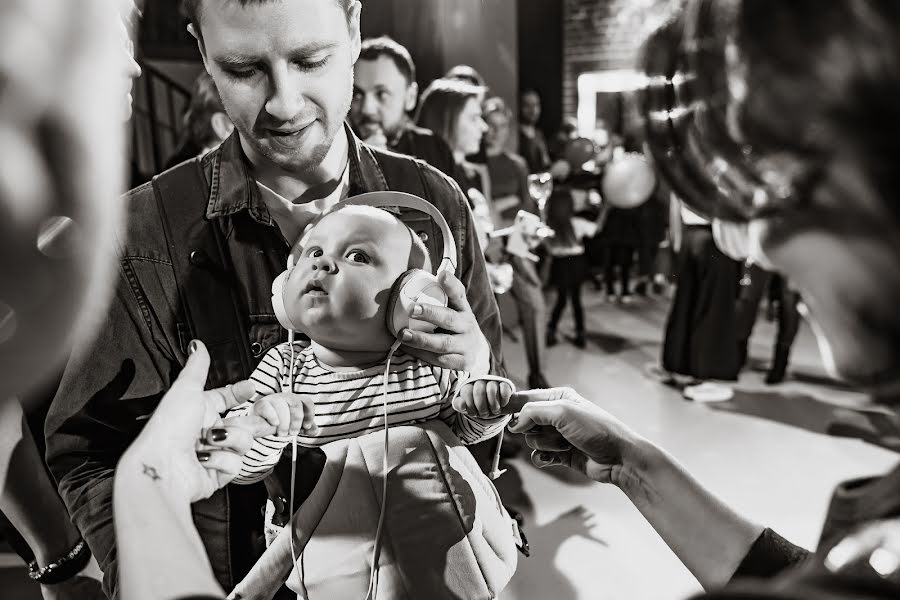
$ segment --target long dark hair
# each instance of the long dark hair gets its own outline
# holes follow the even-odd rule
[[[570,246],[578,243],[571,220],[575,214],[574,199],[570,190],[566,189],[560,189],[554,191],[548,201],[546,217],[548,226],[554,230],[555,234],[551,241],[552,246]]]

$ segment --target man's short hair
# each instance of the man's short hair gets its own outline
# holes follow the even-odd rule
[[[181,6],[182,12],[189,21],[194,27],[198,36],[202,37],[200,24],[202,15],[202,5],[205,0],[182,0]],[[239,2],[241,6],[264,4],[276,0],[228,0],[226,1]],[[333,0],[344,9],[349,17],[350,9],[354,0]]]
[[[359,60],[365,60],[372,61],[376,60],[380,57],[385,56],[392,60],[400,72],[406,79],[408,83],[412,83],[416,81],[416,71],[415,64],[408,49],[388,36],[381,36],[367,39],[362,42]]]

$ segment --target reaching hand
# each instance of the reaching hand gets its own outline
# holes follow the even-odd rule
[[[463,284],[451,273],[444,271],[439,276],[439,280],[449,299],[449,307],[444,307],[421,303],[415,306],[412,316],[416,319],[431,323],[438,327],[437,331],[430,333],[405,329],[400,333],[404,351],[430,364],[449,369],[467,371],[475,376],[487,374],[490,369],[490,347],[469,304]]]
[[[256,391],[250,381],[243,381],[220,389],[204,391],[209,365],[209,356],[203,344],[196,340],[191,343],[192,352],[183,370],[163,398],[141,434],[128,451],[141,459],[142,468],[151,476],[161,466],[165,465],[169,484],[178,490],[179,496],[194,502],[208,497],[232,480],[240,471],[243,457],[252,445],[253,432],[236,420],[225,426],[219,414],[250,399]]]
[[[295,436],[303,430],[309,435],[314,434],[318,429],[315,423],[315,409],[313,400],[309,397],[284,392],[265,396],[255,402],[251,409],[251,414],[258,416],[274,429],[274,434],[280,436]],[[261,432],[257,431],[254,435],[259,436]],[[226,419],[226,423],[230,423],[231,419]]]
[[[570,388],[556,388],[521,392],[513,395],[503,412],[507,414],[519,413],[508,428],[513,432],[525,434],[527,444],[535,450],[531,457],[535,465],[542,468],[553,465],[562,465],[582,473],[597,482],[619,484],[623,469],[631,467],[637,448],[637,443],[641,438],[613,416],[582,397]]]

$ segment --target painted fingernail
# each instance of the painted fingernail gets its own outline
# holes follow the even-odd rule
[[[227,429],[217,428],[210,431],[210,437],[213,442],[219,442],[223,441],[227,438],[228,434]]]
[[[517,425],[518,421],[518,417],[517,416],[513,416],[510,420],[508,424],[508,428],[512,429],[513,428]]]
[[[404,341],[411,341],[413,337],[413,335],[411,331],[407,329],[408,330],[404,330],[401,334],[401,340]]]
[[[199,462],[207,462],[210,460],[211,456],[212,455],[208,452],[203,451],[195,453]]]
[[[189,357],[191,355],[199,348],[199,344],[198,340],[192,340],[189,345],[188,348],[188,353]]]
[[[415,317],[421,316],[423,312],[423,308],[419,305],[418,304],[413,307],[412,311],[412,315]]]

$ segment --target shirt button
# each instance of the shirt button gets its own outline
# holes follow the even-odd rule
[[[429,238],[429,236],[426,232],[422,231],[418,231],[417,234],[423,242],[427,242]]]
[[[257,342],[253,342],[250,346],[250,349],[254,357],[258,357],[263,353],[263,348],[261,344]]]

